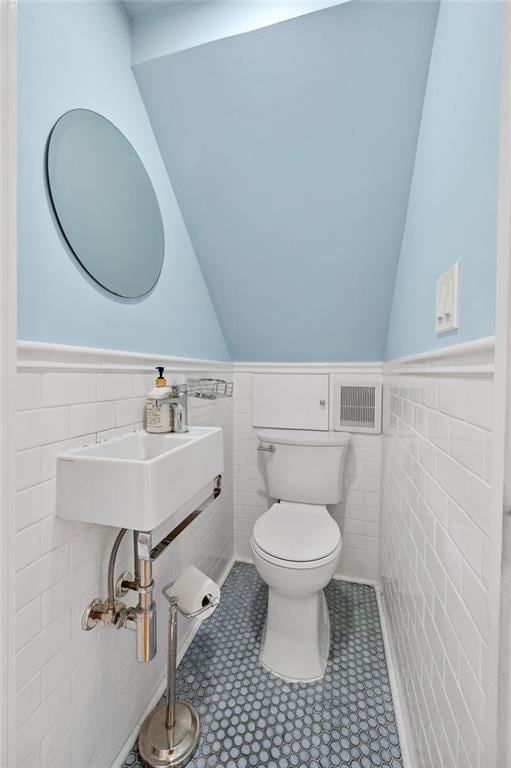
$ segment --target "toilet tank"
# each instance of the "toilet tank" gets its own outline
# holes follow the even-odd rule
[[[342,495],[342,483],[344,464],[351,437],[348,433],[290,430],[265,429],[257,432],[261,461],[268,493],[272,497],[280,500],[322,505],[339,503]]]

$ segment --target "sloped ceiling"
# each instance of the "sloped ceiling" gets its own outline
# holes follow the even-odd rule
[[[136,64],[135,74],[233,359],[237,360],[304,361],[382,360],[438,7],[435,2],[351,2],[259,30]]]
[[[128,15],[131,19],[135,19],[141,16],[160,11],[166,8],[181,2],[185,2],[187,0],[122,0],[122,4],[125,8]]]

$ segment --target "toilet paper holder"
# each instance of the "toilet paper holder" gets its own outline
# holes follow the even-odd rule
[[[162,593],[171,606],[175,605],[180,614],[187,618],[195,618],[207,611],[218,606],[220,601],[219,598],[208,595],[209,600],[206,605],[194,612],[187,611],[180,606],[177,597],[168,592],[176,582],[174,580],[162,588]]]
[[[217,606],[220,601],[218,597],[207,595],[208,602],[196,611],[188,611],[180,606],[176,595],[172,595],[169,591],[175,583],[174,581],[162,587],[162,593],[169,605],[167,686],[166,691],[166,704],[160,706],[147,716],[142,725],[139,736],[139,752],[144,764],[150,768],[179,768],[186,765],[194,753],[200,737],[200,726],[199,717],[194,707],[189,702],[176,701],[177,634],[177,612],[187,618],[195,618]]]

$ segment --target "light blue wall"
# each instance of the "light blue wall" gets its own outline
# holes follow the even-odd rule
[[[497,195],[501,28],[502,5],[489,2],[443,2],[440,9],[424,107],[408,210],[397,275],[387,341],[386,358],[390,359],[494,334],[495,310]],[[438,338],[435,333],[435,279],[458,259],[462,262],[460,288],[460,329],[456,332]]]
[[[19,338],[23,339],[213,359],[229,359],[228,351],[198,263],[164,166],[130,67],[131,47],[129,21],[119,3],[69,2],[21,2],[19,13]],[[45,188],[43,165],[46,138],[54,122],[64,111],[78,107],[93,109],[105,115],[125,133],[141,156],[153,181],[163,215],[166,241],[166,256],[162,275],[153,293],[139,302],[122,302],[108,296],[89,281],[63,244],[51,216]]]
[[[380,360],[383,356],[395,275],[404,222],[438,5],[431,2],[351,2],[262,29],[150,60],[135,66],[136,78],[234,360],[301,361]]]
[[[443,3],[439,17],[409,200],[408,193],[437,7],[435,3],[355,2],[265,29],[149,61],[135,71],[207,281],[206,286],[131,70],[129,24],[118,3],[21,3],[19,15],[20,59],[19,337],[24,339],[221,359],[229,356],[209,293],[209,288],[234,358],[242,360],[366,360],[382,358],[388,323],[387,359],[494,333],[499,74],[501,6],[494,3]],[[60,114],[74,107],[87,107],[105,114],[127,134],[149,169],[163,211],[167,248],[164,271],[155,292],[140,302],[123,302],[109,297],[85,277],[63,244],[51,216],[44,185],[43,162],[46,135]],[[434,283],[437,275],[461,258],[461,330],[438,340],[434,332]],[[404,227],[395,287],[394,275]]]

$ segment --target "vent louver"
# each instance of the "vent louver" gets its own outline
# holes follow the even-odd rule
[[[381,429],[381,384],[346,384],[336,383],[335,388],[335,430],[340,431],[380,433]]]

